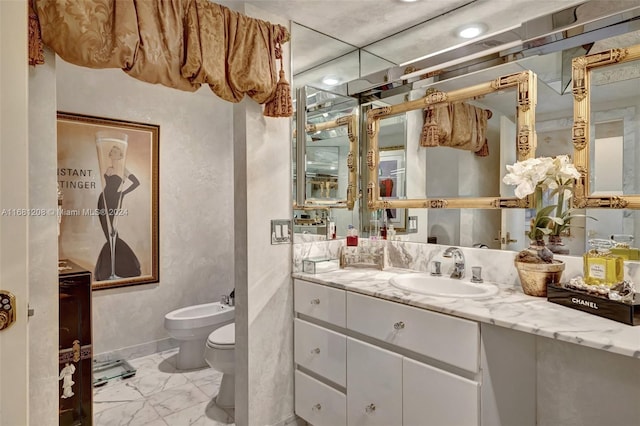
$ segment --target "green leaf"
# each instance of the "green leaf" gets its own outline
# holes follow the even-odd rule
[[[539,210],[536,215],[536,220],[538,220],[538,218],[548,217],[551,212],[558,206],[554,205],[549,205]]]

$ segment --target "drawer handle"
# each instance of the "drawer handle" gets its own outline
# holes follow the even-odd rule
[[[403,321],[399,321],[394,324],[394,329],[396,330],[400,330],[405,328],[405,323]]]
[[[371,413],[375,412],[376,407],[375,404],[372,403],[365,407],[366,414],[367,413]]]
[[[322,408],[320,403],[315,404],[312,408],[312,411],[320,411],[321,409]]]
[[[320,303],[320,299],[318,298],[314,299],[313,299],[309,302],[313,305],[319,305]]]
[[[319,354],[320,352],[320,348],[316,348],[310,351],[312,355],[313,354]]]

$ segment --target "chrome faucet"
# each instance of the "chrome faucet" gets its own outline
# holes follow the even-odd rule
[[[459,248],[455,247],[449,247],[443,252],[442,256],[448,258],[454,258],[454,269],[449,278],[459,279],[463,279],[465,272],[465,261],[464,256],[462,252]]]

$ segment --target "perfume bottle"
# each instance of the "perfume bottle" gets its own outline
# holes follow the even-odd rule
[[[584,282],[590,285],[600,285],[613,286],[623,281],[624,277],[623,258],[611,253],[613,242],[609,240],[599,239],[593,239],[588,241],[591,247],[583,256],[584,264]]]
[[[640,249],[630,246],[634,239],[632,235],[619,234],[610,235],[614,245],[610,250],[612,253],[621,257],[625,260],[640,260]]]
[[[326,220],[326,238],[327,240],[331,240],[336,239],[336,227],[335,222],[333,218],[330,213],[329,213]]]
[[[348,227],[346,240],[347,246],[358,246],[358,235],[357,231],[353,225],[349,225]]]
[[[388,233],[387,222],[386,218],[385,218],[380,229],[380,235],[383,240],[386,240],[388,237]]]

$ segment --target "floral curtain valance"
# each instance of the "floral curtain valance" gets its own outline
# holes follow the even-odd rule
[[[39,28],[30,28],[30,36],[37,39],[39,29],[42,42],[53,49],[65,61],[81,66],[93,68],[120,68],[135,79],[188,91],[195,91],[202,84],[207,84],[216,95],[229,102],[239,102],[246,94],[260,104],[266,103],[265,116],[291,116],[291,94],[281,66],[281,80],[278,85],[277,59],[281,59],[281,45],[289,40],[290,35],[285,27],[249,17],[207,0],[34,0],[33,16],[39,23]],[[30,53],[37,56],[38,48],[31,48]],[[30,63],[38,63],[37,58],[30,58]]]

